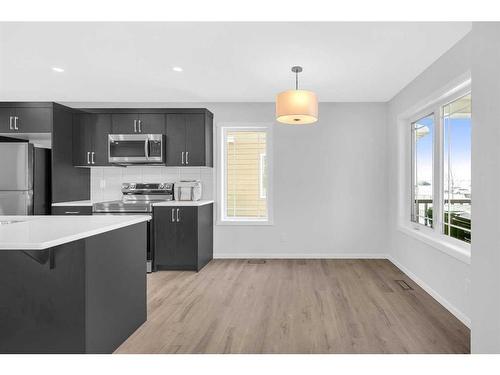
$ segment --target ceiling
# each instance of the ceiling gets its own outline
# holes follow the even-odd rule
[[[139,102],[243,102],[247,101],[272,102],[277,93],[293,87],[294,77],[290,70],[292,65],[302,65],[304,69],[300,76],[300,86],[317,92],[320,102],[340,101],[345,102],[388,101],[427,67],[471,30],[471,22],[405,23],[367,23],[345,22],[319,23],[202,23],[166,22],[162,23],[0,23],[0,100],[11,100]],[[183,67],[183,72],[172,71],[174,66]],[[64,68],[62,73],[52,71],[53,67]]]

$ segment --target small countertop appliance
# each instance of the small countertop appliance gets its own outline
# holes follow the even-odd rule
[[[181,181],[174,183],[174,200],[181,201],[197,201],[201,199],[202,193],[202,188],[200,180],[181,180]]]

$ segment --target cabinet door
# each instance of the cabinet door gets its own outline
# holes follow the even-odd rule
[[[175,253],[175,249],[177,245],[176,240],[176,232],[175,211],[175,207],[159,207],[154,209],[153,215],[154,231],[154,258],[156,266],[168,266],[173,258]]]
[[[1,133],[5,133],[16,132],[13,128],[13,120],[12,118],[16,115],[15,108],[0,108],[0,131]]]
[[[149,134],[165,134],[165,114],[139,114],[139,118],[140,122],[139,127],[140,133]]]
[[[92,149],[92,139],[91,135],[93,130],[93,124],[94,122],[92,114],[79,114],[73,116],[73,165],[78,166],[90,166],[90,153]]]
[[[196,254],[197,256],[197,207],[176,207],[176,221],[178,220],[176,228],[176,242],[177,244],[173,258],[173,265],[183,268],[187,268],[196,269],[197,263]]]
[[[185,115],[179,114],[168,114],[166,117],[166,153],[167,161],[166,159],[167,166],[183,166],[183,154],[186,150],[186,136]]]
[[[186,152],[185,165],[190,166],[205,166],[205,116],[202,114],[185,114],[186,122]]]
[[[94,152],[93,165],[103,166],[105,165],[109,165],[108,160],[108,135],[111,131],[111,114],[97,114],[93,116],[92,139],[92,151]]]
[[[138,114],[112,114],[112,134],[125,134],[138,133],[137,122],[138,118]]]
[[[17,120],[17,127],[16,132],[23,133],[47,133],[52,131],[52,108],[38,108],[20,107],[16,109],[18,119]]]

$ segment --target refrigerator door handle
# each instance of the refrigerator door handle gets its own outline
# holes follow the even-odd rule
[[[13,116],[10,116],[9,119],[9,129],[12,130],[13,130],[12,121],[13,120]]]
[[[17,123],[19,118],[16,116],[14,118],[14,128],[15,130],[19,130],[18,125]]]
[[[87,164],[90,164],[90,152],[87,152]]]

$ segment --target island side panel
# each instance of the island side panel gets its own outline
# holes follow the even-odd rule
[[[123,342],[140,326],[146,321],[147,314],[146,295],[146,250],[147,222],[142,222],[134,225],[97,235],[86,239],[86,250],[85,254],[86,270],[86,353],[111,353]]]
[[[84,241],[80,240],[52,248],[48,250],[24,252],[20,250],[0,251],[0,353],[83,353],[85,344],[84,328],[85,322],[85,300]],[[51,249],[54,254],[53,268],[51,270],[48,256]]]
[[[213,204],[206,204],[198,207],[198,231],[197,262],[197,271],[201,270],[201,269],[213,259]]]

